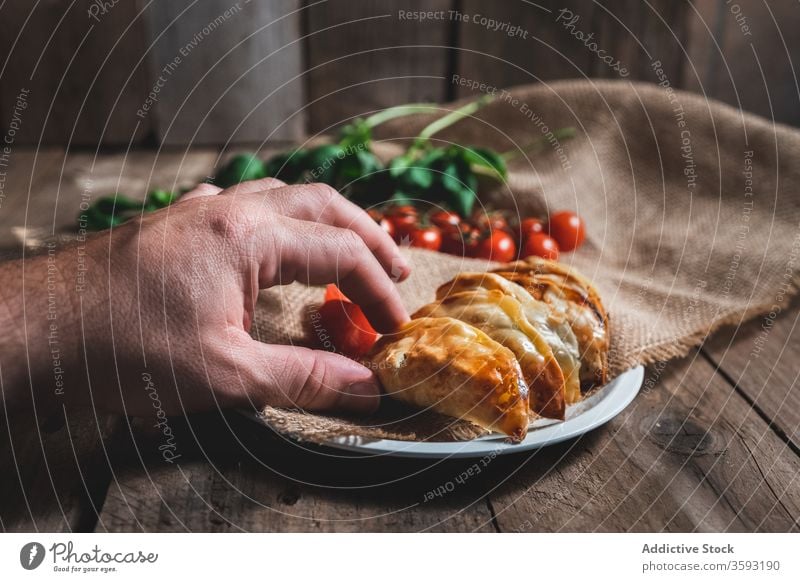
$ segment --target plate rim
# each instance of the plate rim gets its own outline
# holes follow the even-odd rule
[[[466,441],[444,442],[406,441],[387,439],[366,439],[357,435],[336,437],[316,444],[322,446],[357,454],[377,457],[384,456],[425,459],[462,458],[476,458],[528,452],[556,444],[587,433],[605,424],[621,413],[633,400],[639,392],[644,380],[644,366],[640,364],[624,372],[595,392],[594,396],[599,396],[598,402],[588,409],[565,421],[547,425],[533,431],[519,444],[511,444],[501,435],[493,434]],[[270,425],[255,411],[241,412],[262,425],[281,434],[276,428]],[[547,438],[542,438],[543,433],[548,434]],[[609,397],[617,395],[617,399]]]

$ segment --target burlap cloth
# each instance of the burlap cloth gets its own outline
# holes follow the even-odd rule
[[[475,116],[436,136],[442,140],[488,146],[504,152],[544,139],[541,149],[511,162],[508,183],[483,198],[483,202],[524,215],[543,214],[551,210],[574,209],[587,220],[588,240],[579,251],[562,255],[562,260],[595,281],[610,314],[612,328],[611,367],[614,375],[638,364],[648,364],[681,356],[721,325],[734,324],[758,315],[774,318],[796,291],[800,211],[800,133],[698,96],[654,85],[609,81],[569,81],[521,87],[501,96]],[[372,419],[347,419],[269,408],[262,414],[278,430],[305,440],[322,441],[332,436],[351,435],[380,438],[450,440],[477,435],[470,425],[388,404]],[[258,306],[253,335],[262,341],[313,345],[315,333],[308,316],[322,299],[322,290],[296,284],[263,292]],[[398,288],[410,311],[433,299],[435,287],[461,271],[486,269],[488,263],[414,249],[407,250],[414,274]],[[422,117],[386,128],[386,139],[409,139],[432,118]],[[567,140],[548,139],[549,131],[568,126],[576,127],[577,137]],[[383,154],[396,153],[399,144],[378,143]]]

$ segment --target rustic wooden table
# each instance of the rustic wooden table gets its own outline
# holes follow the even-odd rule
[[[763,331],[760,320],[718,333],[687,358],[648,367],[644,389],[627,410],[607,425],[583,437],[535,453],[498,457],[474,470],[472,461],[417,461],[398,459],[341,457],[333,451],[290,443],[233,413],[213,413],[170,419],[181,457],[171,465],[158,454],[158,435],[143,421],[88,412],[69,412],[63,427],[39,430],[30,415],[0,420],[0,528],[8,531],[800,531],[800,390],[796,389],[800,332],[795,331],[799,311],[795,307],[779,316],[759,354],[754,352],[754,341]],[[55,150],[13,152],[0,209],[0,230],[5,245],[11,244],[14,226],[64,226],[73,223],[82,195],[98,196],[115,190],[141,196],[149,186],[189,185],[206,175],[217,159],[217,151],[124,152],[112,155]]]

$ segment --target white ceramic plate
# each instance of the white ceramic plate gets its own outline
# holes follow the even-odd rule
[[[568,407],[565,421],[561,422],[547,419],[540,419],[531,423],[527,437],[519,444],[509,444],[503,435],[491,434],[468,441],[456,442],[415,442],[365,438],[357,436],[339,437],[326,442],[326,446],[353,452],[371,455],[389,455],[420,458],[463,458],[491,456],[529,451],[558,443],[584,434],[604,424],[622,412],[635,397],[643,383],[644,368],[639,366],[624,373],[578,404]],[[262,424],[263,419],[256,417]]]

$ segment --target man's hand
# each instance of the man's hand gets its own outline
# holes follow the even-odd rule
[[[50,249],[45,255],[0,265],[0,279],[3,283],[0,319],[6,332],[0,343],[0,372],[6,406],[33,401],[40,407],[73,402],[135,415],[152,414],[155,397],[168,415],[219,407],[295,406],[310,410],[333,410],[367,413],[377,408],[379,388],[374,372],[340,355],[293,346],[269,345],[255,341],[248,335],[258,290],[295,281],[311,284],[336,282],[363,310],[376,330],[388,333],[408,319],[390,274],[408,275],[409,269],[393,241],[368,215],[325,184],[288,186],[278,180],[268,179],[238,185],[223,191],[203,184],[174,205],[61,249]]]

